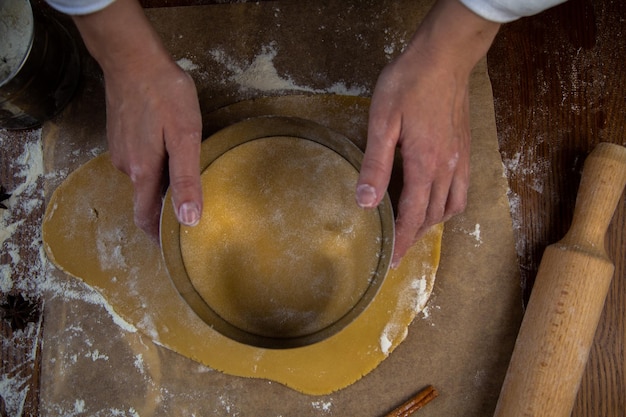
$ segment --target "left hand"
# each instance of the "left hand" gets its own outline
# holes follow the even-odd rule
[[[409,248],[433,225],[464,211],[469,183],[469,158],[470,138],[468,88],[467,81],[460,81],[446,71],[434,68],[426,61],[413,62],[408,53],[385,68],[378,81],[371,103],[366,155],[362,166],[357,196],[364,207],[373,207],[377,205],[389,181],[396,146],[400,147],[402,159],[404,185],[399,199],[393,264],[396,265]],[[373,187],[372,199],[367,203],[368,185]]]
[[[403,163],[403,187],[398,204],[394,253],[391,266],[397,266],[404,254],[432,225],[447,220],[465,209],[469,184],[470,131],[469,116],[469,76],[476,63],[485,55],[500,25],[486,20],[472,12],[456,0],[439,0],[421,25],[405,51],[382,71],[375,88],[370,109],[367,146],[357,186],[357,202],[364,208],[374,208],[380,203],[390,179],[395,150],[399,145]]]

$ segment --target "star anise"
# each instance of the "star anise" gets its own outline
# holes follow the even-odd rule
[[[4,304],[0,305],[0,309],[4,318],[9,324],[13,331],[22,330],[26,327],[29,322],[33,322],[37,318],[38,312],[37,305],[24,298],[22,294],[16,295],[8,295]]]
[[[7,206],[4,204],[2,203],[11,197],[11,194],[6,193],[6,191],[3,186],[0,185],[0,208],[5,209],[7,209]]]

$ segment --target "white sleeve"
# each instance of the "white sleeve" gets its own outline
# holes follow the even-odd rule
[[[50,6],[63,13],[70,15],[84,15],[99,11],[112,4],[115,0],[46,0]]]
[[[501,23],[509,22],[525,16],[531,16],[556,5],[564,2],[567,0],[459,0],[469,9],[480,16],[488,20]]]

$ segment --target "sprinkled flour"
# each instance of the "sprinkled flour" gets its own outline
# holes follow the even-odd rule
[[[48,263],[42,244],[41,227],[44,204],[44,174],[43,153],[40,128],[17,135],[0,130],[0,148],[13,150],[18,156],[9,160],[2,160],[3,166],[10,166],[14,176],[14,186],[6,191],[12,196],[4,203],[9,209],[0,211],[0,252],[7,261],[0,264],[0,302],[4,301],[4,296],[9,293],[20,293],[27,299],[33,301],[50,299],[58,297],[83,301],[87,303],[100,306],[109,313],[115,323],[127,332],[136,332],[135,327],[126,322],[114,312],[109,303],[97,292],[78,280],[60,280],[50,273],[52,267]],[[40,314],[37,322],[28,324],[25,329],[0,335],[0,346],[7,357],[22,357],[26,351],[26,357],[17,368],[0,375],[0,395],[5,403],[7,414],[11,416],[19,416],[23,414],[23,409],[29,388],[32,369],[38,359],[37,351],[44,314]],[[91,361],[108,360],[107,356],[96,349],[91,349],[86,354]],[[78,415],[80,411],[80,403],[76,403],[77,407],[71,415]]]
[[[429,265],[424,265],[424,270],[428,272],[421,277],[413,279],[410,288],[403,295],[399,303],[412,309],[416,314],[420,312],[424,313],[424,319],[429,317],[428,309],[426,311],[426,305],[430,297],[430,293],[428,289],[428,285],[427,275],[432,267]],[[400,319],[393,316],[385,327],[380,337],[380,349],[383,354],[388,355],[391,353],[391,349],[395,341],[402,340],[406,337],[408,331],[408,327],[398,324]]]
[[[546,174],[549,170],[550,162],[545,158],[540,158],[532,149],[525,153],[518,152],[510,158],[503,159],[504,171],[505,178],[522,178],[524,182],[530,184],[530,188],[539,194],[542,194],[544,190],[544,181]]]
[[[480,224],[476,223],[474,230],[470,232],[468,232],[468,235],[474,238],[476,242],[474,246],[476,247],[480,246],[483,242],[482,238],[481,237],[481,229]]]
[[[321,401],[313,401],[311,404],[313,408],[319,411],[326,413],[331,413],[333,403],[330,401],[323,401],[319,400]]]
[[[385,329],[385,331],[381,334],[380,341],[380,348],[382,352],[386,355],[390,354],[390,349],[392,345],[392,341],[389,339],[389,335],[387,329]]]
[[[39,250],[41,240],[38,228],[30,220],[37,217],[43,206],[43,189],[42,184],[43,162],[39,131],[25,134],[17,140],[9,142],[5,137],[4,131],[0,131],[0,148],[13,150],[19,147],[19,157],[1,161],[4,166],[11,165],[14,173],[14,185],[6,191],[12,195],[5,203],[7,210],[0,210],[0,249],[4,259],[9,260],[0,264],[0,301],[4,301],[4,296],[13,290],[22,292],[25,299],[37,299],[41,297],[37,290],[37,282],[42,279],[45,262]],[[12,332],[4,332],[0,337],[2,352],[9,357],[18,357],[25,355],[24,360],[13,369],[7,370],[0,376],[0,395],[4,401],[7,414],[17,416],[21,415],[28,393],[32,371],[37,359],[37,347],[41,330],[42,320],[41,314],[37,322],[28,324],[25,329]]]
[[[244,64],[237,62],[224,51],[220,49],[216,49],[209,51],[210,56],[216,61],[224,66],[226,70],[225,76],[227,81],[235,82],[241,90],[254,90],[267,92],[274,91],[299,91],[309,93],[330,93],[355,96],[366,95],[370,92],[364,87],[358,86],[348,86],[342,82],[337,82],[323,89],[317,89],[305,86],[299,85],[290,77],[280,75],[274,65],[273,61],[279,51],[274,43],[269,45],[263,46],[261,52],[254,58],[252,62]]]
[[[503,176],[513,182],[517,182],[528,184],[529,189],[541,195],[544,195],[544,182],[549,177],[551,170],[551,166],[550,157],[545,156],[543,152],[538,151],[537,146],[534,147],[525,147],[522,150],[511,155],[503,155]],[[530,246],[532,242],[524,238],[521,232],[521,222],[522,216],[520,204],[521,204],[521,196],[509,188],[507,194],[513,226],[516,236],[515,241],[517,255],[522,259],[531,251]],[[532,222],[542,222],[541,216],[536,216]],[[543,140],[540,136],[537,140],[538,147],[543,144]],[[536,227],[542,227],[538,223]],[[544,198],[550,198],[550,196],[545,196]]]
[[[177,61],[176,60],[177,65],[183,69],[185,71],[190,72],[198,69],[199,67],[197,64],[193,63],[190,59],[186,58],[182,58]]]

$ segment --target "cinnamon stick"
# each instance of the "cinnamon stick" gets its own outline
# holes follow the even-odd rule
[[[408,417],[415,412],[420,409],[431,401],[439,395],[437,390],[432,386],[430,385],[425,388],[419,392],[413,397],[408,400],[386,415],[385,417]]]

